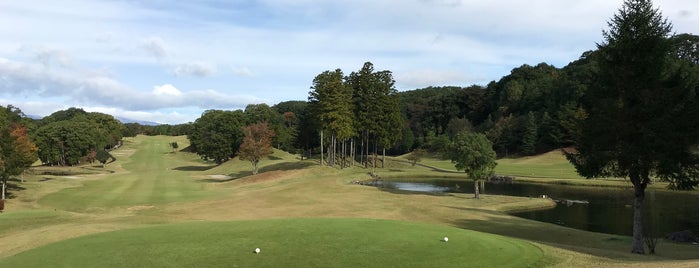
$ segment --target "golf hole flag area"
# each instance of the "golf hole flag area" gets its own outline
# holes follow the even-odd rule
[[[90,235],[62,241],[27,251],[0,261],[0,267],[120,267],[388,267],[524,267],[541,266],[546,260],[540,248],[526,241],[445,226],[399,221],[363,219],[279,219],[267,220],[220,222],[197,222],[123,230]]]

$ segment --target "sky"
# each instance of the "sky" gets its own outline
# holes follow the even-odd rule
[[[512,69],[525,64],[534,65],[543,62],[562,67],[603,41],[602,31],[607,29],[607,22],[622,5],[623,0],[357,0],[353,1],[295,0],[201,0],[178,1],[152,0],[147,1],[125,0],[105,1],[87,0],[44,1],[25,0],[0,0],[0,105],[13,105],[29,115],[46,116],[56,111],[74,107],[130,119],[172,124],[192,122],[208,109],[236,110],[251,104],[266,103],[270,105],[289,100],[306,100],[313,78],[323,71],[340,68],[347,74],[360,69],[365,61],[373,62],[375,70],[392,70],[398,91],[403,91],[432,86],[458,86],[483,85],[509,74]],[[699,34],[699,0],[657,0],[653,3],[673,25],[673,32]]]

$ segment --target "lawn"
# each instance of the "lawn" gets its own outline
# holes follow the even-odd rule
[[[525,256],[521,266],[555,265],[563,267],[587,265],[609,266],[645,264],[651,266],[692,266],[699,257],[695,247],[661,242],[657,256],[639,256],[628,253],[630,238],[582,231],[510,216],[506,211],[547,207],[553,204],[548,199],[485,195],[478,201],[470,194],[454,194],[438,195],[384,190],[354,184],[350,181],[370,179],[368,170],[360,167],[341,169],[319,166],[315,160],[299,160],[296,156],[279,151],[261,162],[261,174],[249,175],[250,163],[235,159],[218,166],[203,161],[193,154],[182,152],[173,153],[167,142],[177,141],[183,149],[188,141],[183,137],[138,137],[126,141],[125,146],[112,152],[119,159],[103,168],[87,166],[92,170],[103,170],[98,174],[76,174],[67,176],[36,174],[26,176],[21,191],[12,192],[18,197],[7,201],[5,213],[0,214],[0,239],[12,243],[0,243],[0,267],[25,257],[45,266],[44,258],[74,258],[76,262],[92,254],[122,254],[135,255],[145,252],[164,256],[156,263],[144,263],[137,258],[124,266],[168,265],[174,261],[181,266],[211,258],[210,266],[222,265],[227,255],[242,260],[271,262],[253,264],[279,266],[282,259],[284,248],[290,255],[303,246],[292,242],[313,244],[310,248],[330,242],[323,236],[298,239],[304,230],[314,230],[347,240],[332,247],[314,248],[315,254],[321,257],[316,265],[321,266],[332,260],[342,260],[342,264],[351,264],[353,254],[366,249],[378,253],[367,258],[371,263],[404,266],[391,258],[411,260],[413,252],[400,250],[401,238],[416,242],[414,250],[424,251],[421,261],[440,263],[432,245],[458,247],[458,255],[470,256],[471,245],[462,245],[460,241],[477,241],[486,248],[492,246],[505,249],[518,244]],[[463,173],[391,161],[386,169],[376,169],[382,177],[400,177],[445,176],[458,179]],[[238,237],[256,241],[278,241],[264,246],[262,255],[251,255],[251,246],[223,238]],[[506,256],[490,257],[485,252],[483,265],[490,266]],[[451,240],[446,244],[438,241],[448,230]],[[70,250],[71,254],[61,254],[62,249],[81,246],[81,250]],[[309,259],[300,259],[295,263],[315,265]],[[119,243],[135,245],[135,252]],[[529,246],[540,252],[530,255]],[[459,239],[463,235],[481,240]],[[415,261],[416,266],[433,266]],[[368,242],[379,245],[373,249]],[[386,239],[384,243],[372,239]]]
[[[67,240],[30,250],[0,261],[1,267],[43,267],[49,264],[55,267],[273,267],[462,267],[528,267],[544,265],[548,261],[539,247],[525,241],[445,226],[397,221],[362,219],[282,219],[268,220],[221,222],[196,222],[125,230],[96,234]],[[261,248],[260,255],[253,252],[254,248]],[[447,243],[442,240],[445,236],[449,238]]]

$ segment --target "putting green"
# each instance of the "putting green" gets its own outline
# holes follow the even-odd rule
[[[0,267],[231,267],[442,267],[529,267],[545,265],[545,257],[540,248],[526,241],[445,226],[397,221],[361,219],[280,219],[272,220],[223,222],[197,222],[124,230],[97,234],[66,240],[30,250],[0,261]],[[253,253],[255,248],[261,248],[260,254]],[[448,242],[441,241],[446,236],[450,238]]]

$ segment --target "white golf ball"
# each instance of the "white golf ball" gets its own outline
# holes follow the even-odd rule
[[[259,254],[261,250],[259,249],[261,248],[256,248],[255,251],[256,254]]]
[[[443,238],[444,242],[448,242],[448,237],[445,237]]]

